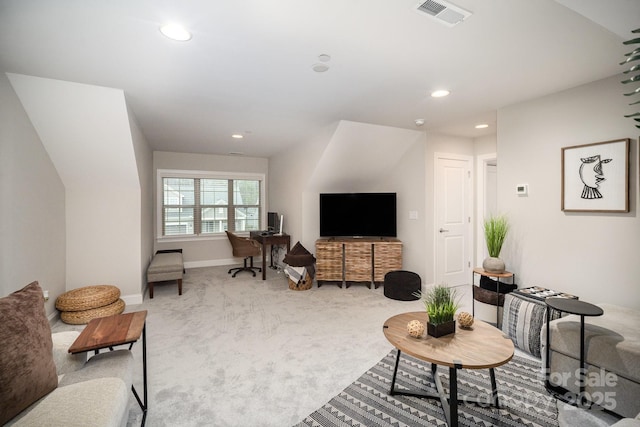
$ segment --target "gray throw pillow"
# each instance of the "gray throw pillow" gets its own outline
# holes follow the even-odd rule
[[[37,281],[33,282],[22,289],[0,299],[0,426],[4,424],[36,401],[56,388],[58,384],[56,369],[53,359],[51,329],[46,315],[42,290]]]

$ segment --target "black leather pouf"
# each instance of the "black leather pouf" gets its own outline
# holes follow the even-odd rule
[[[389,298],[397,300],[408,301],[420,299],[413,293],[421,291],[421,280],[419,275],[413,272],[401,270],[388,272],[384,278],[384,295]]]

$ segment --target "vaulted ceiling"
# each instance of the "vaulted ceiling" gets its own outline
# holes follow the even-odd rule
[[[293,144],[304,143],[329,124],[345,120],[406,128],[431,130],[472,138],[495,132],[496,109],[620,73],[624,69],[619,64],[629,49],[622,44],[640,24],[640,2],[633,0],[452,0],[455,5],[471,12],[471,16],[452,28],[416,10],[417,0],[275,0],[271,1],[195,0],[0,0],[0,71],[122,89],[149,143],[157,150],[184,152],[226,154],[233,152],[252,156],[269,157]],[[183,23],[194,35],[188,43],[169,40],[159,32],[159,25],[170,22]],[[431,98],[428,93],[441,87],[452,91],[447,98]],[[320,74],[311,68],[319,62],[330,67]],[[483,131],[473,127],[482,121],[491,125]],[[424,118],[425,124],[418,128],[414,120]],[[331,58],[324,63],[319,58],[323,53]],[[231,134],[242,134],[244,138],[236,141]]]

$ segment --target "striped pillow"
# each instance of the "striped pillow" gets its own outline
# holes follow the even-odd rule
[[[541,357],[541,350],[540,333],[542,328],[546,321],[546,311],[547,307],[544,301],[540,301],[527,299],[511,294],[505,294],[503,313],[502,331],[511,338],[516,347],[536,357]],[[558,312],[554,310],[552,313],[552,318],[558,318]]]

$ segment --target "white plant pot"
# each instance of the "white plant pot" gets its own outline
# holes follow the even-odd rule
[[[487,257],[483,262],[482,267],[487,272],[500,274],[498,273],[504,273],[505,269],[505,264],[500,258],[494,257]]]

